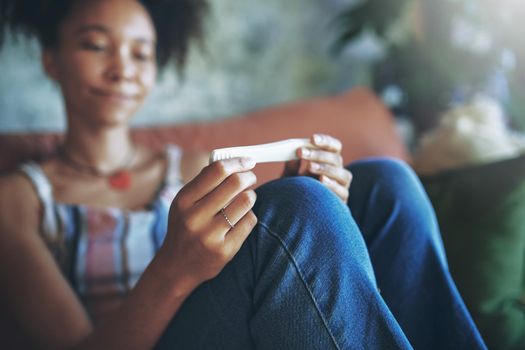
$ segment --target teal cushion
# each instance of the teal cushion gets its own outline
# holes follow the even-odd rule
[[[525,349],[525,155],[515,158],[483,165],[468,167],[421,178],[435,209],[442,233],[451,272],[463,297],[489,348],[494,349]]]

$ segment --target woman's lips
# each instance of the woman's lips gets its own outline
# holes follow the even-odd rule
[[[111,101],[121,103],[128,103],[132,102],[136,100],[138,95],[136,94],[120,92],[121,91],[112,91],[96,89],[92,89],[93,93],[98,96],[102,97]]]

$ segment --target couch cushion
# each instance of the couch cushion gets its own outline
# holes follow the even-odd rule
[[[395,128],[395,124],[391,114],[373,93],[363,88],[357,88],[338,96],[313,98],[267,108],[219,121],[133,129],[133,136],[136,141],[157,149],[161,148],[168,143],[174,143],[191,150],[208,150],[221,147],[262,143],[295,137],[308,137],[317,132],[329,134],[340,139],[343,144],[343,157],[346,162],[369,156],[390,156],[409,161],[409,155]],[[12,169],[16,164],[29,159],[41,159],[53,151],[61,139],[61,134],[9,134],[0,135],[0,171]],[[278,176],[282,169],[282,164],[272,163],[258,165],[256,171],[260,184]]]
[[[431,176],[422,176],[422,181],[435,208],[447,254],[451,272],[466,303],[489,348],[512,349],[522,349],[525,343],[525,227],[525,155],[491,163],[466,167],[448,171]]]

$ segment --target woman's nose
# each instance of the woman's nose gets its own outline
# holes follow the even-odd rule
[[[136,74],[137,68],[132,59],[122,50],[115,52],[112,56],[111,63],[108,68],[107,73],[108,78],[114,81],[126,80],[130,80],[134,78]]]

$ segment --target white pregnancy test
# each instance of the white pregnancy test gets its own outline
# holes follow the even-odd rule
[[[252,159],[257,163],[270,162],[275,162],[288,161],[298,159],[296,153],[297,149],[303,147],[316,148],[316,146],[312,145],[309,139],[305,138],[295,138],[269,143],[256,145],[233,147],[217,149],[211,152],[209,162],[211,163],[218,160],[228,159],[238,157],[248,157]]]

